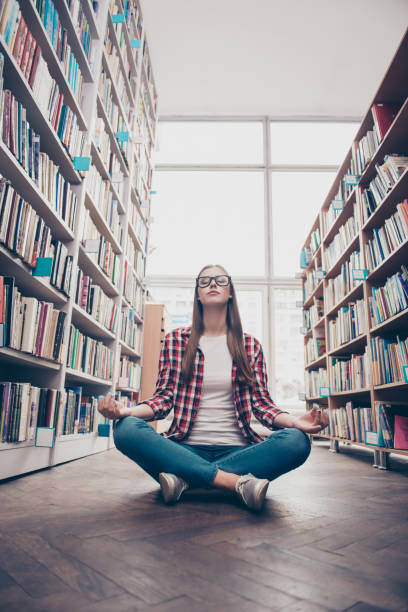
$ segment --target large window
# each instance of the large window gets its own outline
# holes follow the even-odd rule
[[[155,155],[154,191],[151,212],[154,221],[151,228],[147,269],[147,283],[154,298],[165,303],[170,313],[172,328],[191,323],[194,277],[204,265],[218,263],[225,266],[234,278],[244,330],[255,335],[262,343],[267,360],[271,390],[277,404],[288,409],[305,409],[298,397],[304,386],[303,338],[299,330],[301,326],[301,310],[295,304],[301,299],[300,282],[294,277],[299,270],[300,249],[344,159],[358,128],[356,122],[272,121],[266,118],[255,120],[164,120],[159,123],[159,150]]]
[[[160,122],[158,133],[158,149],[155,155],[156,164],[263,164],[263,147],[262,132],[263,126],[261,121],[254,122],[192,121],[185,122]]]
[[[273,270],[274,276],[293,277],[299,269],[300,251],[315,218],[335,178],[335,172],[272,172],[271,180],[272,186],[272,232]]]
[[[161,171],[156,173],[155,188],[156,194],[153,201],[152,210],[154,221],[151,229],[150,244],[151,255],[148,259],[147,273],[159,275],[196,275],[204,265],[218,263],[226,267],[231,275],[246,275],[263,276],[265,271],[264,210],[264,178],[262,172],[208,171]]]
[[[181,326],[187,326],[191,324],[193,307],[194,293],[194,288],[171,287],[161,286],[154,286],[150,288],[150,292],[155,302],[165,304],[168,313],[170,317],[169,331]],[[262,311],[263,307],[262,300],[262,292],[255,290],[238,290],[236,291],[239,310],[242,324],[245,331],[253,335],[261,341],[264,342],[262,326]]]
[[[271,122],[270,127],[271,159],[272,164],[287,165],[329,165],[340,165],[343,161],[360,124],[354,123],[312,122]]]

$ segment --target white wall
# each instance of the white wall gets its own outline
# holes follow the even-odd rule
[[[401,39],[408,24],[408,0],[252,0],[140,0],[145,21],[159,96],[159,114],[207,115],[338,116],[358,119],[365,113]]]

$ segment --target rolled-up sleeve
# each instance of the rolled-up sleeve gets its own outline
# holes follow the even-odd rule
[[[159,361],[159,371],[154,394],[151,398],[141,401],[140,404],[145,404],[151,407],[154,413],[154,420],[164,419],[173,407],[174,389],[174,385],[173,366],[171,357],[172,353],[172,332],[166,334],[161,350]]]
[[[252,406],[252,410],[255,417],[266,427],[270,429],[274,429],[273,422],[275,417],[281,413],[288,412],[278,408],[271,397],[268,388],[268,380],[266,366],[262,346],[258,342],[253,370],[255,381],[251,394]]]

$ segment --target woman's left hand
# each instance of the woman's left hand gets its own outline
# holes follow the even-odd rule
[[[301,416],[296,418],[293,424],[293,426],[307,433],[317,433],[326,427],[329,423],[329,419],[327,414],[320,412],[322,411],[314,406],[312,409]]]

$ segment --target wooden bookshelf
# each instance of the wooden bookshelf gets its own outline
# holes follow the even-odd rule
[[[4,380],[16,383],[25,382],[35,387],[54,389],[61,393],[61,406],[66,388],[82,387],[82,396],[94,396],[119,391],[130,394],[131,401],[137,401],[139,387],[119,386],[119,371],[121,357],[133,363],[140,370],[143,352],[144,313],[146,290],[144,278],[149,236],[150,185],[152,166],[150,155],[154,150],[157,116],[157,98],[141,9],[137,0],[129,0],[126,5],[119,0],[99,2],[97,13],[89,0],[80,0],[92,40],[88,50],[80,38],[78,24],[74,23],[67,3],[63,0],[53,0],[62,27],[66,30],[67,41],[82,78],[82,92],[69,80],[68,73],[57,54],[34,0],[18,0],[22,17],[39,47],[52,79],[64,97],[63,102],[77,117],[78,127],[84,134],[84,147],[81,155],[89,157],[116,202],[120,229],[114,232],[93,194],[89,171],[77,170],[72,156],[43,112],[4,32],[0,34],[0,51],[4,57],[3,85],[25,109],[30,126],[40,137],[41,151],[47,154],[75,193],[77,205],[75,223],[72,228],[60,217],[55,208],[4,142],[0,139],[0,173],[44,221],[54,238],[66,246],[68,255],[72,258],[72,273],[69,295],[51,285],[49,278],[33,275],[32,270],[23,259],[0,242],[0,276],[14,276],[17,289],[25,296],[48,302],[66,313],[61,363],[7,347],[0,348],[0,365]],[[98,436],[97,424],[107,422],[95,409],[93,430],[88,433],[58,435],[52,448],[36,447],[33,440],[0,443],[0,479],[25,473],[113,447],[112,430],[109,437]],[[71,325],[84,335],[101,342],[113,355],[112,380],[96,376],[68,367],[68,342]],[[114,330],[108,328],[75,301],[79,270],[104,292],[106,302],[117,315]],[[103,236],[117,257],[118,272],[116,284],[86,251],[82,242],[87,209],[99,236]],[[110,95],[118,109],[123,131],[127,132],[127,155],[123,151],[116,128],[111,122],[98,91],[102,70],[111,80]],[[139,341],[137,349],[130,346],[121,338],[122,309],[133,311],[133,318]],[[107,142],[115,163],[113,171],[104,160],[96,144],[95,131],[97,116],[102,119]],[[129,107],[124,108],[122,91],[112,72],[111,58],[104,47],[107,34],[119,58],[119,69]],[[125,264],[133,275],[136,288],[126,296],[124,282]],[[138,275],[126,257],[130,241],[137,253]],[[141,146],[149,159],[146,168],[139,168]],[[112,14],[124,14],[125,8],[128,12],[123,23],[113,23]],[[141,41],[139,49],[131,45],[138,27]],[[142,181],[143,194],[135,192],[136,176]],[[139,101],[146,86],[148,96],[144,94],[143,111],[145,117],[141,116]],[[106,206],[112,205],[108,198]]]
[[[374,229],[382,229],[385,223],[397,210],[397,206],[408,197],[408,167],[386,192],[369,216],[364,221],[364,192],[377,177],[377,165],[383,165],[385,156],[397,154],[408,156],[408,83],[401,77],[408,70],[408,34],[407,30],[376,93],[363,119],[354,139],[302,248],[302,272],[304,321],[311,321],[309,310],[317,296],[323,296],[323,316],[318,323],[302,330],[305,344],[324,332],[325,350],[321,357],[308,364],[305,356],[305,376],[324,367],[327,373],[328,397],[310,396],[306,387],[306,410],[316,403],[326,406],[328,411],[336,411],[350,401],[356,406],[366,406],[371,412],[372,430],[378,433],[375,406],[379,402],[398,408],[400,414],[408,417],[408,383],[405,379],[374,385],[374,368],[370,342],[375,338],[405,339],[407,335],[408,306],[377,323],[373,323],[370,307],[373,299],[372,288],[379,289],[408,262],[408,237],[401,242],[373,268],[369,269],[368,250],[374,235]],[[379,104],[399,104],[399,109],[365,167],[359,172],[354,171],[355,178],[345,177],[356,165],[356,159],[362,165],[358,145],[374,125],[372,105]],[[363,333],[333,349],[329,345],[329,321],[337,321],[341,310],[357,300],[363,300]],[[362,355],[367,350],[366,386],[343,391],[336,390],[336,381],[331,379],[334,371],[330,366],[331,360],[349,358],[353,355]],[[338,451],[339,442],[361,446],[373,451],[375,468],[386,469],[388,464],[387,459],[390,453],[408,456],[408,451],[357,441],[353,442],[324,430],[314,437],[330,440],[330,450]],[[346,222],[356,213],[357,231],[336,259],[331,261],[329,269],[325,269],[328,248]],[[310,270],[323,269],[323,278],[310,294],[305,287],[310,280]],[[314,253],[310,254],[311,233],[320,231],[321,241]],[[352,280],[352,267],[365,271],[363,278]],[[338,291],[339,296],[334,304],[328,299]],[[347,196],[342,198],[340,205],[338,194],[342,193],[341,184]],[[329,210],[331,225],[324,222]],[[348,289],[345,282],[348,273],[351,280]],[[351,261],[359,261],[361,265],[353,266]]]

